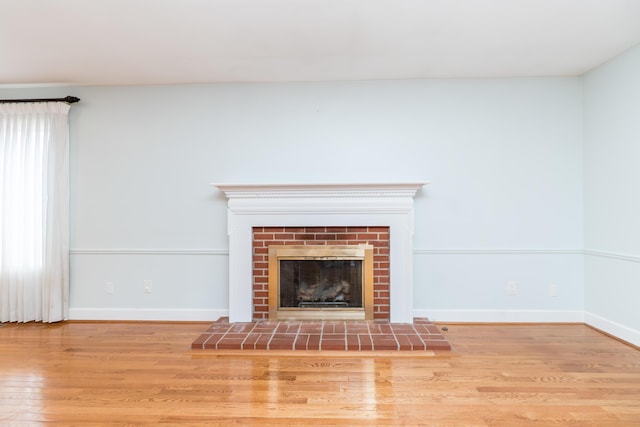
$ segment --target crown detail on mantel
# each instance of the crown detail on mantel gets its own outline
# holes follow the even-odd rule
[[[222,190],[229,199],[240,198],[289,198],[322,197],[330,198],[337,197],[413,197],[417,191],[429,182],[397,183],[356,183],[332,184],[210,184]]]

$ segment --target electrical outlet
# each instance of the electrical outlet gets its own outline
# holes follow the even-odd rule
[[[144,280],[143,285],[143,287],[144,293],[151,293],[152,291],[152,280]]]
[[[112,295],[114,292],[114,286],[113,282],[106,282],[105,287],[106,294]]]
[[[515,281],[509,281],[507,284],[507,295],[508,295],[512,296],[517,294],[517,282]]]
[[[549,296],[552,297],[557,297],[557,287],[555,284],[551,283],[549,286]]]

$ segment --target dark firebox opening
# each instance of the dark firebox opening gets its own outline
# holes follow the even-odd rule
[[[363,279],[362,266],[362,260],[280,260],[279,273],[280,307],[316,308],[321,307],[363,307],[362,294]]]

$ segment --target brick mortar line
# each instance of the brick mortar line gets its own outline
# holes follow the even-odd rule
[[[400,349],[400,344],[397,337],[395,332],[392,326],[389,323],[389,326],[391,330],[393,336],[396,343],[396,351],[399,351]]]
[[[322,350],[322,341],[324,333],[324,331],[325,321],[323,320],[321,325],[320,336],[319,342],[319,346],[318,350]]]
[[[278,324],[273,330],[270,337],[266,347],[267,350],[271,350],[270,346],[271,342],[273,339],[273,337],[275,334],[279,325],[280,325],[280,322],[278,322]]]
[[[347,332],[347,325],[345,321],[343,321],[344,332],[343,336],[344,342],[344,350],[347,351],[348,349]]]
[[[247,340],[251,334],[252,334],[256,327],[257,326],[257,322],[255,322],[254,321],[253,326],[249,332],[248,332],[240,345],[240,349],[242,350],[244,349],[244,345]],[[253,348],[255,351],[255,344],[254,342]]]
[[[225,332],[221,335],[223,336],[219,338],[215,345],[215,349],[218,350],[218,343],[228,334],[230,329],[232,328],[233,324],[231,323],[227,324],[229,325]]]
[[[423,344],[425,352],[427,349],[427,344],[423,339],[420,333],[419,334],[416,328],[415,329],[415,324],[412,324],[411,326],[414,331],[415,332],[417,336]],[[413,343],[412,345],[412,350],[413,348]]]

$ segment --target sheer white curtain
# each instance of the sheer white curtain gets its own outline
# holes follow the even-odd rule
[[[58,102],[45,103],[20,103],[0,104],[0,322],[21,322],[34,321],[55,322],[69,318],[69,215],[68,116],[70,105]]]

